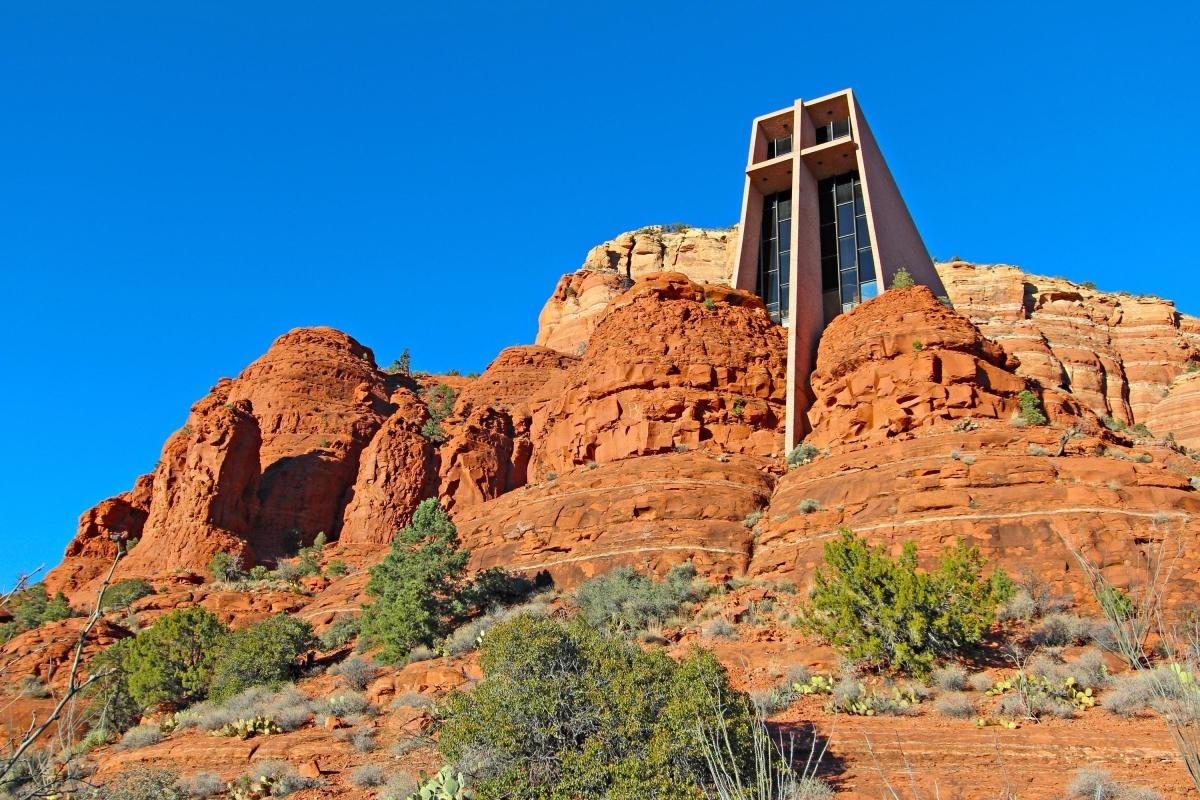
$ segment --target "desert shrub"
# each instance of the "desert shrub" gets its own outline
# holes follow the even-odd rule
[[[113,584],[104,590],[101,601],[102,610],[109,611],[127,608],[136,600],[154,593],[153,587],[145,581],[140,579],[126,579]]]
[[[483,642],[481,662],[484,678],[468,693],[456,693],[447,698],[438,746],[451,764],[470,764],[464,772],[481,797],[520,797],[535,800],[564,797],[692,799],[698,796],[693,777],[706,769],[696,720],[723,716],[738,765],[745,768],[751,745],[752,708],[747,696],[730,688],[724,668],[706,651],[694,650],[682,661],[676,662],[660,650],[644,651],[625,641],[605,636],[581,617],[568,621],[521,616],[493,628]]]
[[[347,737],[347,741],[355,751],[362,753],[370,752],[378,748],[376,740],[376,732],[371,728],[359,728],[350,732]]]
[[[1083,643],[1091,639],[1098,628],[1103,626],[1095,621],[1069,614],[1058,613],[1047,616],[1030,634],[1030,644],[1041,647],[1058,647]]]
[[[101,798],[105,800],[183,800],[184,796],[183,791],[179,788],[175,774],[167,770],[138,765],[124,770],[92,795],[97,800]]]
[[[350,688],[357,691],[362,691],[378,673],[378,667],[368,659],[352,656],[339,664],[331,673],[341,677],[344,683]]]
[[[810,514],[820,510],[821,506],[819,501],[813,498],[806,498],[801,501],[798,506],[799,511],[804,514]]]
[[[1027,425],[1044,425],[1047,421],[1041,401],[1038,397],[1028,390],[1022,390],[1018,395],[1018,402],[1019,406],[1018,417]]]
[[[678,612],[685,603],[692,602],[702,596],[703,588],[698,584],[694,567],[688,562],[671,568],[664,580],[660,582],[639,573],[631,567],[618,567],[605,574],[584,582],[577,588],[575,600],[583,617],[594,626],[624,631],[640,631],[652,623],[664,623]]]
[[[350,776],[350,783],[354,786],[360,788],[367,788],[379,786],[383,784],[385,780],[385,773],[382,767],[376,764],[363,764],[352,770]]]
[[[134,637],[117,642],[109,651],[131,698],[141,708],[163,703],[181,706],[203,699],[207,696],[215,665],[228,630],[213,614],[197,605],[168,613]]]
[[[358,635],[360,624],[358,616],[342,615],[334,619],[327,629],[320,634],[318,641],[322,649],[329,650],[342,646]]]
[[[997,613],[997,617],[1002,621],[1017,620],[1030,621],[1037,615],[1039,610],[1036,601],[1024,587],[1018,587],[1008,601],[1001,606]]]
[[[382,562],[371,568],[366,592],[374,601],[365,607],[361,622],[361,635],[366,644],[381,646],[380,658],[389,662],[400,661],[417,645],[432,646],[451,629],[464,612],[459,596],[466,586],[464,575],[469,554],[460,548],[455,527],[446,511],[431,497],[418,506],[409,525],[402,530],[393,541],[391,550]]]
[[[955,691],[940,696],[934,703],[935,710],[943,716],[959,719],[973,717],[976,711],[973,700],[970,695],[962,692]]]
[[[1158,666],[1148,670],[1138,670],[1112,679],[1112,688],[1101,698],[1101,705],[1113,713],[1126,717],[1130,717],[1156,710],[1162,705],[1162,696],[1167,695],[1176,700],[1187,701],[1186,690],[1168,666]]]
[[[455,392],[451,387],[443,383],[425,389],[422,394],[429,415],[420,432],[432,443],[439,444],[446,440],[446,435],[441,426],[442,421],[452,413],[455,401]]]
[[[951,656],[978,642],[995,618],[995,609],[1012,595],[1012,582],[998,569],[987,581],[981,576],[985,561],[977,549],[960,542],[941,556],[935,570],[918,572],[915,543],[907,542],[898,560],[890,558],[882,547],[874,547],[844,528],[840,537],[824,545],[824,565],[817,571],[814,588],[800,624],[823,638],[849,659],[905,671],[927,673],[938,658]]]
[[[43,585],[38,583],[13,593],[4,608],[12,616],[12,620],[0,626],[0,645],[19,633],[39,627],[44,624],[68,618],[75,615],[66,598],[61,591],[50,597]]]
[[[215,664],[210,693],[216,699],[228,698],[254,685],[274,685],[293,678],[297,673],[297,658],[313,645],[312,627],[306,622],[289,614],[279,614],[227,635]]]
[[[133,750],[160,742],[163,737],[160,728],[156,725],[139,725],[128,730],[122,737],[117,747],[123,750]]]
[[[816,458],[819,453],[818,448],[808,443],[802,442],[798,444],[787,454],[786,461],[789,466],[801,466],[809,464]]]
[[[416,645],[408,654],[404,663],[415,663],[436,658],[440,655],[431,648],[424,645]]]
[[[953,692],[961,691],[967,687],[967,672],[962,666],[955,664],[950,664],[934,669],[930,676],[935,686],[944,691]]]
[[[293,686],[288,686],[276,692],[265,686],[254,686],[223,702],[211,701],[197,704],[175,715],[175,723],[180,729],[197,728],[209,732],[218,730],[241,719],[262,719],[273,723],[282,732],[288,732],[301,727],[310,719],[312,711],[310,702],[304,694]]]
[[[418,790],[418,785],[415,779],[406,773],[397,773],[389,778],[377,796],[378,800],[408,800]]]
[[[1127,785],[1112,779],[1108,772],[1094,765],[1089,765],[1078,769],[1066,789],[1067,798],[1081,800],[1158,800],[1161,796],[1152,789]]]
[[[992,678],[985,673],[974,673],[968,679],[968,684],[972,690],[979,692],[986,692],[994,687],[994,682]]]
[[[321,713],[337,717],[347,717],[366,713],[372,709],[369,699],[360,692],[352,691],[344,691],[333,694],[316,703],[316,710]]]
[[[241,556],[219,551],[211,559],[208,565],[208,572],[213,580],[219,582],[235,582],[245,577]]]
[[[454,631],[444,642],[443,649],[448,655],[460,655],[474,649],[478,646],[486,632],[497,624],[520,614],[542,617],[547,614],[545,603],[535,599],[530,602],[519,606],[497,609],[474,619]]]
[[[332,578],[342,577],[349,574],[349,568],[343,560],[339,559],[332,559],[326,567],[326,575]]]
[[[208,798],[216,796],[222,793],[225,787],[223,782],[218,775],[211,773],[197,773],[197,774],[179,779],[178,786],[187,798]]]
[[[25,675],[17,682],[18,693],[23,697],[30,698],[43,699],[51,696],[50,690],[38,676],[34,675]]]
[[[892,277],[889,288],[894,289],[900,289],[909,288],[915,285],[915,281],[905,267],[901,267],[896,270]]]
[[[755,509],[747,513],[742,522],[743,527],[752,530],[761,521],[763,514],[762,509]]]
[[[286,796],[303,789],[321,785],[321,780],[301,777],[286,761],[268,760],[255,764],[250,772],[235,782],[235,786],[242,785],[251,797],[271,796],[276,797]]]
[[[736,630],[732,624],[722,617],[717,617],[702,625],[701,632],[702,637],[712,639],[723,639],[730,640],[738,638]]]

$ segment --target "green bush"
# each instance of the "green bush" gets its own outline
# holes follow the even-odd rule
[[[243,564],[240,557],[224,552],[217,552],[211,559],[208,566],[208,571],[213,580],[219,582],[234,582],[244,577]]]
[[[1026,425],[1044,425],[1047,421],[1041,402],[1030,390],[1022,390],[1018,395],[1019,410],[1018,416]]]
[[[279,614],[227,635],[214,666],[209,695],[218,700],[228,698],[251,686],[260,685],[276,685],[295,677],[298,671],[297,659],[314,645],[312,627],[307,622],[288,614]]]
[[[658,582],[637,572],[631,567],[618,567],[605,574],[584,582],[576,589],[575,600],[583,617],[594,626],[623,631],[641,631],[654,622],[662,623],[676,614],[684,604],[699,599],[703,594],[703,586],[697,586],[695,569],[689,562],[672,568],[664,581]]]
[[[537,800],[602,796],[611,800],[678,799],[697,800],[705,795],[696,777],[706,772],[699,722],[719,716],[725,722],[732,751],[745,775],[751,759],[753,714],[749,698],[731,688],[724,669],[710,652],[696,649],[678,663],[659,650],[645,652],[631,644],[604,636],[580,617],[570,621],[519,616],[494,627],[483,640],[481,661],[484,677],[469,693],[452,694],[444,706],[439,748],[460,769],[481,798],[516,797]]]
[[[143,709],[161,703],[183,706],[207,696],[215,665],[228,630],[213,614],[198,606],[172,611],[134,637],[117,642],[105,654],[120,672],[118,679],[124,683],[123,689],[138,707]]]
[[[337,617],[319,637],[319,643],[322,649],[329,650],[342,646],[358,635],[360,627],[359,617],[350,615],[343,615]]]
[[[916,285],[915,281],[909,272],[901,266],[893,275],[890,285],[890,289],[900,289],[909,288]]]
[[[89,796],[98,800],[184,800],[185,795],[178,785],[177,776],[171,771],[139,765],[124,770],[111,781],[96,790]]]
[[[339,559],[332,559],[326,567],[326,575],[331,578],[337,578],[345,576],[349,573],[349,568],[343,560]]]
[[[788,453],[786,460],[789,466],[802,466],[811,463],[819,453],[818,449],[814,446],[807,443],[801,442]]]
[[[19,633],[39,627],[44,624],[68,618],[76,615],[61,591],[49,598],[44,585],[39,583],[22,589],[11,596],[5,608],[12,616],[12,620],[0,626],[0,645]]]
[[[978,642],[995,618],[996,609],[1013,593],[1012,581],[999,569],[987,581],[981,577],[985,562],[978,550],[961,542],[943,554],[933,572],[918,572],[915,544],[908,541],[898,559],[892,560],[882,547],[874,547],[844,528],[839,538],[824,545],[824,566],[818,569],[810,601],[801,618],[801,625],[825,639],[849,659],[906,672],[928,673],[937,659],[955,654]]]
[[[440,444],[446,440],[446,435],[441,426],[441,422],[452,413],[456,397],[453,388],[443,383],[424,390],[423,397],[430,418],[422,425],[421,434],[433,444]]]
[[[388,554],[382,562],[371,568],[366,591],[374,601],[365,608],[361,620],[361,633],[366,644],[382,646],[381,659],[392,662],[402,660],[412,648],[418,645],[433,646],[436,641],[451,630],[455,619],[464,612],[458,596],[465,587],[464,577],[469,553],[460,549],[456,529],[448,513],[431,497],[419,505],[409,525],[397,535]]]
[[[134,601],[154,593],[154,588],[144,580],[134,578],[120,581],[110,586],[104,591],[101,601],[102,610],[106,612],[129,607]]]

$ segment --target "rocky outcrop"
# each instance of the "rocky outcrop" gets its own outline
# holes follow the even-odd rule
[[[1177,377],[1168,387],[1165,396],[1149,411],[1144,424],[1156,435],[1171,434],[1180,445],[1200,451],[1200,370],[1185,373]]]
[[[433,494],[436,488],[436,472],[433,447],[420,429],[429,417],[425,405],[413,392],[400,387],[390,398],[396,410],[381,427],[360,455],[357,475],[350,490],[338,540],[345,545],[375,547],[388,545],[396,533],[406,525],[419,502]]]
[[[546,571],[558,586],[568,587],[619,565],[630,565],[659,574],[684,561],[691,560],[702,574],[715,577],[741,575],[749,562],[753,535],[743,521],[766,504],[774,481],[766,460],[748,456],[729,456],[686,451],[575,469],[550,480],[521,488],[487,504],[465,507],[454,514],[460,537],[472,553],[472,566],[480,569],[497,566],[534,576]]]
[[[533,409],[544,406],[559,388],[566,369],[576,363],[575,359],[543,346],[508,347],[492,362],[484,373],[458,394],[454,415],[444,423],[449,439],[439,450],[440,476],[439,496],[447,509],[484,502],[525,484],[533,446],[530,436]]]
[[[957,261],[936,265],[953,306],[1021,361],[1018,373],[1035,379],[1044,386],[1068,391],[1096,413],[1128,423],[1147,422],[1154,407],[1162,400],[1175,377],[1186,370],[1189,362],[1200,361],[1200,323],[1178,312],[1172,302],[1158,298],[1106,292],[1063,279],[1032,275],[1009,265],[978,265]]]
[[[48,592],[73,591],[75,587],[90,583],[108,569],[116,554],[116,537],[129,541],[140,540],[148,513],[152,494],[153,475],[147,474],[138,478],[132,490],[102,501],[81,515],[76,533],[66,549],[62,562],[47,574],[44,582]]]
[[[295,537],[307,543],[320,531],[335,537],[347,498],[347,491],[357,476],[359,455],[392,411],[385,376],[377,369],[371,351],[346,334],[330,328],[298,328],[278,338],[264,355],[247,367],[231,385],[230,399],[250,401],[262,432],[260,459],[259,513],[255,521],[256,543],[262,557],[283,553],[285,540]]]
[[[825,449],[812,463],[795,468],[780,480],[759,528],[750,573],[755,575],[791,579],[805,587],[822,559],[822,546],[844,526],[895,549],[912,539],[922,555],[931,559],[959,537],[979,546],[986,556],[1015,575],[1027,570],[1083,600],[1089,592],[1072,551],[1080,551],[1120,587],[1134,582],[1151,546],[1163,543],[1166,554],[1182,553],[1169,591],[1171,603],[1184,602],[1200,585],[1200,496],[1188,483],[1193,462],[1160,443],[1131,447],[1132,440],[1108,432],[1092,412],[1065,393],[1044,389],[1048,426],[1014,424],[1015,396],[1028,382],[1011,371],[1017,363],[961,316],[941,305],[925,287],[890,291],[835,319],[822,338],[812,385],[816,397],[810,416],[814,430],[806,441]]]
[[[591,249],[579,271],[562,277],[540,314],[536,343],[566,353],[581,354],[591,333],[608,303],[640,278],[656,272],[671,271],[683,273],[697,283],[729,285],[738,237],[736,229],[712,229],[690,228],[669,231],[660,226],[652,226],[637,231],[624,233]]]
[[[118,566],[118,577],[157,575],[175,568],[199,570],[219,551],[239,555],[247,566],[255,563],[256,551],[250,539],[258,509],[260,431],[248,401],[230,399],[231,382],[225,379],[193,407],[186,424],[167,441],[153,476],[151,497],[141,541]]]
[[[707,447],[732,452],[765,455],[779,451],[786,398],[786,347],[781,328],[771,322],[758,298],[743,292],[694,283],[681,273],[660,273],[646,277],[610,305],[579,362],[566,371],[558,397],[534,412],[532,474],[540,478],[552,472],[564,472],[587,462],[600,463],[683,448]]]

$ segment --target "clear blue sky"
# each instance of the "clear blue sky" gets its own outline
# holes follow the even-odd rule
[[[386,363],[407,345],[417,368],[479,370],[502,346],[533,341],[538,310],[560,274],[577,267],[589,247],[623,230],[662,221],[721,227],[737,221],[749,119],[801,97],[854,86],[930,250],[1169,297],[1194,314],[1200,311],[1196,256],[1187,245],[1197,212],[1196,13],[1183,3],[771,3],[521,3],[103,2],[8,2],[0,12],[0,270],[8,332],[0,343],[4,381],[0,409],[8,432],[0,476],[6,518],[0,524],[0,585],[19,569],[57,561],[82,509],[125,488],[156,462],[162,442],[218,377],[235,374],[292,326],[326,324],[349,331]]]

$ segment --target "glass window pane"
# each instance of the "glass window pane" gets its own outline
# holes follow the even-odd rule
[[[852,188],[849,180],[838,180],[835,185],[835,198],[837,203],[850,202],[853,198]]]
[[[840,238],[838,250],[839,254],[839,268],[844,270],[856,267],[856,252],[854,245],[853,236]]]
[[[831,224],[821,226],[820,233],[820,247],[822,257],[835,254],[836,245],[836,226]]]
[[[874,266],[871,248],[858,250],[858,259],[860,280],[864,281],[875,280]]]
[[[861,209],[862,207],[862,187],[861,180],[856,177],[853,182],[853,195],[856,202],[860,209],[860,213],[862,213]]]
[[[853,203],[846,203],[837,207],[838,236],[844,236],[848,234],[853,234],[855,226],[855,217]]]
[[[822,258],[822,281],[823,289],[828,291],[834,289],[838,286],[838,278],[837,259],[835,255],[830,255]]]
[[[781,248],[785,248],[790,246],[790,231],[791,223],[790,218],[784,218],[779,222],[778,234]]]
[[[860,216],[856,218],[856,231],[858,239],[858,243],[859,247],[864,247],[870,243],[870,238],[867,225],[866,216]]]
[[[860,288],[861,296],[864,301],[876,297],[878,294],[876,281],[872,280],[872,281],[862,283]]]
[[[838,120],[836,120],[831,123],[831,136],[835,139],[849,134],[849,118]]]

